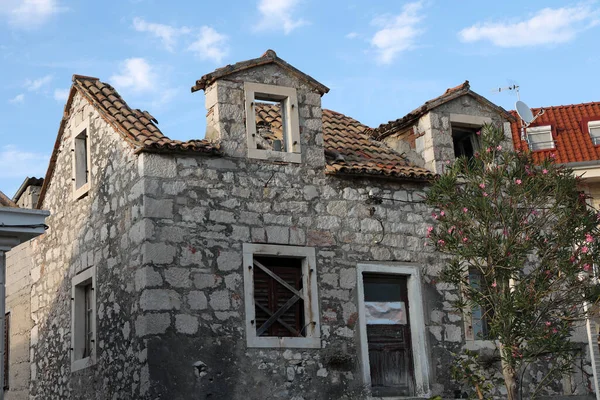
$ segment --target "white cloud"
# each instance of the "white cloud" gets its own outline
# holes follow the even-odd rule
[[[110,81],[112,82],[118,87],[131,90],[134,92],[152,92],[156,87],[157,77],[153,67],[143,58],[129,58],[124,61],[121,66],[121,73],[111,76]]]
[[[0,178],[23,178],[26,176],[44,176],[48,164],[48,156],[44,154],[36,153],[22,150],[13,145],[5,145],[0,148]]]
[[[422,1],[404,4],[402,12],[398,15],[388,15],[375,18],[371,23],[380,28],[371,39],[371,45],[375,48],[378,62],[382,64],[390,64],[400,52],[409,50],[415,47],[415,39],[424,32],[419,25],[423,18],[421,12],[423,5]]]
[[[219,33],[211,27],[205,26],[200,28],[200,32],[196,40],[188,46],[188,50],[194,52],[198,57],[220,63],[227,54],[228,53],[227,40],[227,36]]]
[[[465,42],[471,42],[487,40],[500,47],[524,47],[540,45],[565,43],[572,40],[582,31],[598,24],[600,20],[599,10],[594,10],[588,5],[579,5],[575,6],[554,9],[550,8],[544,8],[526,20],[507,22],[491,22],[477,24],[459,31],[458,37]]]
[[[67,10],[67,8],[60,6],[57,0],[23,0],[19,1],[13,0],[1,0],[5,4],[0,5],[0,13],[7,14],[10,24],[14,27],[29,30],[38,28],[50,19],[54,15]]]
[[[54,99],[60,102],[65,102],[68,98],[68,94],[69,96],[70,89],[55,89],[54,92]]]
[[[52,75],[47,75],[43,77],[33,80],[27,79],[24,85],[25,88],[29,91],[35,92],[42,88],[44,86],[50,83],[52,79]]]
[[[14,104],[20,104],[24,102],[25,96],[24,94],[18,94],[13,98],[9,100],[9,103]]]
[[[147,32],[160,39],[165,48],[170,52],[174,51],[177,40],[177,37],[191,33],[191,29],[184,27],[178,28],[168,25],[148,22],[141,18],[134,18],[133,23],[134,29],[139,32]]]
[[[299,0],[260,0],[257,6],[261,15],[261,19],[256,26],[256,30],[278,30],[282,29],[286,35],[290,33],[295,29],[299,27],[307,24],[307,22],[301,18],[297,18],[294,14]]]
[[[353,39],[358,37],[359,35],[359,34],[355,32],[351,32],[345,35],[345,37],[349,39]]]

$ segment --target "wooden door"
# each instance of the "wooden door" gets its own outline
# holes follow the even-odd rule
[[[366,319],[372,393],[376,396],[414,396],[414,374],[410,330],[409,308],[407,292],[407,282],[405,276],[376,275],[364,274],[364,284]]]

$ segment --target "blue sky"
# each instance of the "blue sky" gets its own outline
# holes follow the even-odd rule
[[[203,93],[189,93],[196,79],[218,67],[261,55],[268,48],[274,49],[279,56],[329,87],[332,91],[323,97],[323,106],[347,114],[372,127],[401,116],[468,78],[473,90],[508,109],[514,109],[515,94],[491,92],[493,88],[520,84],[521,98],[532,107],[600,101],[600,51],[600,4],[596,1],[575,2],[551,0],[512,1],[436,0],[409,1],[385,0],[370,2],[362,0],[327,1],[309,0],[184,1],[134,0],[77,1],[67,0],[0,0],[0,189],[11,197],[26,176],[44,176],[73,74],[91,75],[113,85],[133,108],[148,109],[159,121],[161,130],[171,138],[183,140],[204,137],[205,114]]]

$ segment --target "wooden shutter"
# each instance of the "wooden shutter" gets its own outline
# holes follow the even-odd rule
[[[10,313],[6,313],[5,316],[4,342],[5,349],[4,350],[4,390],[9,390],[9,354],[10,344],[9,340],[10,336]]]
[[[292,292],[258,268],[254,268],[254,279],[255,325],[257,329],[265,323],[270,315],[259,306],[265,307],[272,315],[283,306],[294,296]],[[274,336],[279,337],[304,336],[304,302],[300,299],[281,316],[280,320],[285,323],[281,324],[278,320],[270,326],[261,336]],[[295,289],[302,290],[302,260],[295,258],[269,257],[255,257],[258,261]],[[284,324],[291,327],[295,332],[287,328]]]

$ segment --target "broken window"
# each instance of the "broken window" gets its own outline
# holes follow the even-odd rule
[[[467,329],[466,336],[468,340],[484,340],[488,339],[489,332],[487,318],[487,314],[484,308],[478,305],[473,305],[471,308],[471,312],[469,318],[467,318]],[[475,270],[470,270],[468,278],[469,280],[469,285],[475,289],[479,289],[481,285],[482,277],[480,272]]]
[[[546,126],[532,127],[527,128],[527,139],[529,148],[531,151],[548,150],[554,149],[555,147],[554,138],[553,140],[551,125]]]
[[[479,138],[476,133],[479,129],[475,129],[460,127],[454,127],[453,125],[452,131],[453,143],[455,156],[456,158],[461,157],[472,158],[479,149]]]
[[[73,179],[74,197],[76,198],[80,198],[88,192],[90,187],[90,151],[89,128],[88,120],[87,119],[76,128],[75,128],[72,148],[73,158]]]
[[[244,244],[244,271],[247,341],[248,347],[285,347],[316,348],[320,347],[320,333],[314,248],[305,248],[290,246]]]
[[[244,86],[246,100],[246,123],[248,147],[248,156],[254,158],[299,163],[301,159],[297,97],[295,88],[245,82]]]
[[[96,286],[95,271],[95,267],[93,266],[73,277],[72,282],[71,348],[71,368],[72,372],[82,369],[94,364],[96,359],[96,301],[95,290]]]

